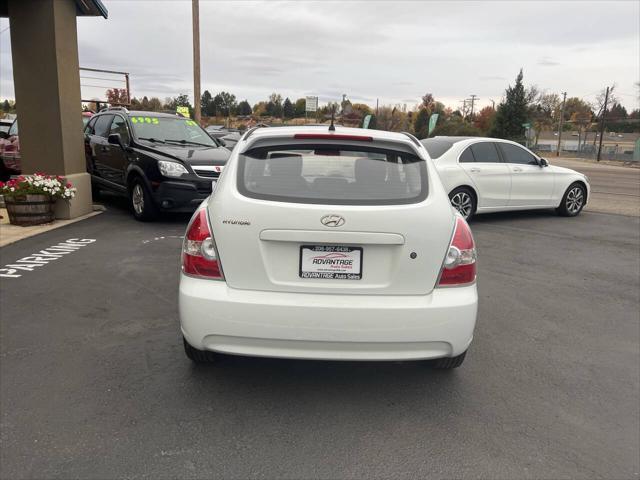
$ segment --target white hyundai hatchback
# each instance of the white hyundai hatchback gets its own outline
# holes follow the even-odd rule
[[[212,361],[216,353],[285,358],[341,360],[407,360],[434,359],[434,366],[453,369],[462,363],[473,336],[477,310],[476,249],[468,223],[453,209],[425,148],[411,135],[338,127],[334,132],[319,126],[252,129],[238,143],[210,198],[195,212],[187,228],[183,248],[179,292],[180,321],[187,357],[196,362]]]
[[[526,148],[512,141],[492,138],[470,137],[446,137],[442,136],[421,140],[434,163],[454,207],[468,220],[475,214],[506,211],[555,208],[559,215],[572,217],[578,215],[586,205],[590,195],[590,185],[586,176],[574,170],[552,165]]]

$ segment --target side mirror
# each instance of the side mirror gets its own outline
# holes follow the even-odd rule
[[[542,158],[540,158],[539,163],[540,167],[548,167],[549,165],[548,161],[546,159]]]
[[[9,138],[9,136],[7,132],[2,131],[1,133],[0,131],[0,139],[5,139]]]
[[[116,133],[112,133],[114,134],[109,134],[108,139],[108,143],[110,144],[117,145],[121,147],[123,147],[123,146],[120,134]]]

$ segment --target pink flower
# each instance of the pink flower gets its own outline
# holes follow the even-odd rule
[[[67,188],[71,188],[74,186],[69,182],[67,182],[66,187]]]

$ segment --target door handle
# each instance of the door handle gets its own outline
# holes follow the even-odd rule
[[[470,171],[472,173],[477,173],[481,171],[481,169],[479,168],[471,168]]]
[[[522,168],[516,167],[514,167],[513,170],[515,172],[521,172],[522,170]]]

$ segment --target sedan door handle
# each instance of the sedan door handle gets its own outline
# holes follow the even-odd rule
[[[477,173],[481,171],[481,169],[479,168],[471,168],[470,171],[472,173]]]
[[[522,170],[522,168],[516,167],[514,167],[513,170],[515,172],[521,172]]]

